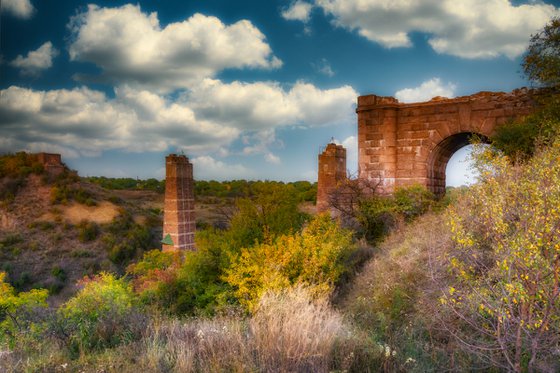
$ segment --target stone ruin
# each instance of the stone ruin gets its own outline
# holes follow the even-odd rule
[[[329,195],[347,179],[346,162],[346,149],[341,145],[336,145],[333,141],[326,146],[326,147],[322,153],[318,157],[318,162],[319,166],[318,173],[317,196],[317,212],[324,212],[330,209]]]
[[[65,166],[62,162],[60,154],[46,153],[42,152],[36,154],[38,162],[42,164],[46,172],[50,175],[55,175],[53,176],[59,175],[64,172]]]
[[[163,245],[163,250],[195,250],[194,236],[195,232],[194,191],[193,166],[189,161],[187,157],[183,155],[170,154],[166,158],[166,179],[164,204]]]
[[[471,136],[476,135],[484,141],[490,137],[498,126],[529,114],[534,110],[537,91],[524,88],[507,93],[499,92],[480,92],[476,94],[452,99],[436,97],[427,102],[413,103],[400,103],[396,98],[368,95],[358,97],[358,181],[367,181],[377,186],[376,193],[391,194],[395,188],[419,184],[440,196],[445,193],[445,172],[448,161],[455,152],[469,143]],[[165,250],[194,250],[194,235],[195,229],[193,168],[186,156],[171,154],[166,157],[166,180],[163,240]],[[346,150],[340,145],[329,143],[318,158],[319,167],[318,174],[317,211],[329,211],[329,195],[346,181]],[[56,164],[57,160],[46,155],[42,158],[46,164]]]
[[[471,137],[476,134],[484,141],[490,137],[498,126],[527,115],[533,111],[536,104],[535,97],[539,95],[539,91],[522,88],[509,93],[497,92],[480,92],[470,96],[459,97],[451,99],[436,97],[427,102],[415,103],[400,103],[396,98],[368,95],[358,97],[357,113],[358,117],[358,179],[379,183],[378,192],[384,194],[391,194],[395,188],[418,184],[425,186],[439,197],[445,193],[447,164],[452,155],[462,147],[468,145]],[[317,202],[318,210],[325,211],[328,205],[328,194],[340,181],[340,173],[325,170],[330,170],[326,164],[332,164],[325,160],[333,151],[330,143],[325,152],[319,156],[319,169]],[[336,151],[341,157],[344,153],[342,148]]]

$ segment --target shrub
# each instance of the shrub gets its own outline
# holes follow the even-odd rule
[[[28,292],[21,292],[17,295],[14,288],[5,282],[6,272],[0,272],[0,343],[4,343],[13,344],[15,340],[22,334],[30,332],[36,326],[32,323],[28,315],[37,308],[42,308],[47,307],[46,299],[48,295],[48,291],[43,289],[33,289]]]
[[[62,282],[65,282],[67,278],[67,275],[64,269],[59,266],[54,266],[51,271],[51,275]]]
[[[434,194],[426,189],[426,187],[417,184],[404,188],[396,188],[393,198],[396,205],[396,211],[404,216],[405,220],[409,222],[421,215],[425,213],[434,205],[436,198]]]
[[[100,232],[99,226],[94,222],[83,220],[76,226],[78,230],[78,240],[84,243],[96,240]]]
[[[59,310],[60,321],[70,350],[73,354],[115,346],[137,339],[144,328],[145,323],[135,307],[136,300],[131,286],[122,279],[117,279],[113,275],[103,272],[92,278],[84,278],[81,283],[83,287],[76,295],[61,306]]]
[[[499,126],[492,138],[492,145],[514,161],[525,161],[534,155],[536,151],[539,147],[552,145],[560,134],[560,95],[552,95],[539,98],[540,106],[535,112],[522,119]]]
[[[109,254],[109,258],[114,264],[125,265],[143,251],[147,250],[152,243],[153,236],[149,229],[134,222],[132,215],[128,213],[123,213],[114,219],[112,223],[105,228],[107,232],[103,238],[105,248]]]
[[[442,308],[458,316],[447,325],[463,342],[466,350],[501,368],[515,371],[558,370],[560,335],[560,299],[558,291],[560,287],[560,263],[558,259],[560,238],[560,142],[551,147],[540,151],[524,165],[511,165],[507,158],[487,152],[480,154],[478,158],[482,169],[482,182],[472,187],[450,212],[449,220],[455,244],[449,258],[449,266],[454,278],[441,300]]]
[[[299,234],[281,236],[272,243],[264,243],[248,249],[243,249],[239,257],[234,260],[230,268],[225,271],[224,279],[235,288],[235,294],[240,303],[253,310],[259,299],[268,290],[276,290],[290,287],[295,284],[303,283],[312,287],[319,294],[329,293],[340,278],[348,269],[345,265],[348,258],[355,248],[352,242],[350,232],[340,228],[338,224],[332,221],[328,215],[324,214],[313,219],[305,229]]]

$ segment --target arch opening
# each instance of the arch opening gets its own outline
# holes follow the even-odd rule
[[[448,137],[440,142],[431,152],[428,164],[428,189],[438,196],[442,196],[445,194],[446,186],[446,171],[448,163],[452,156],[460,149],[471,144],[471,139],[475,136],[481,139],[482,142],[489,143],[488,137],[472,132],[463,132]]]

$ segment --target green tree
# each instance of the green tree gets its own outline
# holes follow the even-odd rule
[[[525,74],[529,79],[545,86],[558,86],[560,83],[560,18],[554,18],[539,32],[531,37],[530,43],[527,51],[524,57],[522,66]]]

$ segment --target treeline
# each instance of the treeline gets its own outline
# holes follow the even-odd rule
[[[258,181],[244,180],[218,181],[213,180],[207,181],[198,179],[195,183],[195,195],[201,197],[236,198],[253,197],[257,195],[259,191],[270,186],[277,186],[286,188],[297,194],[299,201],[314,201],[316,197],[317,184],[306,181],[299,181],[286,183],[275,181]],[[85,177],[88,182],[96,184],[106,189],[117,190],[151,190],[159,193],[163,193],[165,189],[165,180],[159,180],[152,178],[144,180],[131,178]]]

